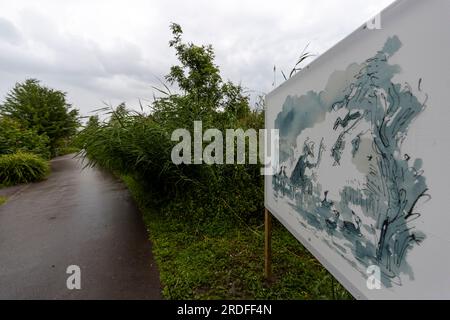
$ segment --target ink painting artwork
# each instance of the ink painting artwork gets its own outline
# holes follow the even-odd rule
[[[315,61],[305,70],[267,96],[266,127],[279,130],[279,161],[274,176],[266,176],[265,185],[266,206],[319,260],[356,298],[382,299],[450,297],[450,269],[445,271],[450,262],[450,237],[443,232],[445,223],[450,230],[450,220],[442,193],[450,191],[448,182],[450,173],[435,165],[437,156],[450,160],[447,149],[448,141],[438,123],[429,120],[438,118],[450,120],[450,113],[439,103],[445,95],[450,94],[449,63],[445,58],[439,64],[425,55],[429,48],[438,47],[450,52],[449,38],[434,44],[431,35],[448,23],[436,20],[450,5],[441,1],[432,1],[426,6],[418,0],[403,0],[395,3],[381,14],[383,29],[375,31],[361,28]],[[441,263],[438,279],[435,268],[426,273],[423,269],[424,260],[437,253],[435,264]],[[374,268],[378,269],[379,287],[375,289],[367,284]],[[429,23],[425,29],[418,25],[416,16]],[[431,38],[421,38],[414,35],[427,33]]]

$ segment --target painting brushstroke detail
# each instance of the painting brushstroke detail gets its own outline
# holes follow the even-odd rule
[[[298,215],[297,219],[300,225],[312,232],[363,274],[369,265],[379,265],[383,274],[383,284],[388,287],[401,284],[401,273],[414,280],[414,273],[407,261],[408,250],[425,240],[425,234],[416,228],[415,224],[421,216],[418,205],[431,199],[422,167],[422,160],[402,151],[402,146],[414,121],[425,109],[428,96],[421,89],[422,79],[418,79],[414,86],[408,83],[394,83],[394,76],[402,71],[400,66],[390,64],[389,59],[403,47],[397,35],[387,39],[382,49],[362,64],[353,63],[343,71],[336,71],[330,77],[325,89],[320,92],[310,91],[299,96],[288,96],[275,121],[275,128],[280,129],[280,170],[272,179],[274,201],[287,201]]]

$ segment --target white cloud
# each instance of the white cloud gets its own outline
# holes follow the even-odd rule
[[[290,68],[305,45],[311,42],[310,51],[321,54],[394,0],[308,0],[246,1],[242,0],[220,1],[195,0],[191,1],[104,1],[50,1],[0,0],[0,98],[16,83],[30,77],[41,79],[45,84],[68,92],[69,100],[85,114],[99,106],[104,101],[114,104],[124,101],[137,107],[137,98],[152,99],[152,85],[158,85],[157,77],[162,78],[176,61],[173,53],[167,44],[171,37],[169,27],[170,22],[177,22],[183,27],[186,40],[201,44],[212,44],[215,50],[218,64],[221,68],[224,78],[239,82],[249,89],[262,92],[270,92],[273,79],[273,65],[286,71]],[[283,77],[278,73],[278,83]]]

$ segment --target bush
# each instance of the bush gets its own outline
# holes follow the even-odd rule
[[[149,194],[160,201],[161,209],[164,213],[180,215],[200,221],[220,216],[226,221],[233,217],[246,220],[261,214],[263,206],[263,178],[260,174],[260,167],[256,165],[175,165],[171,159],[171,151],[176,142],[171,141],[172,123],[157,121],[153,115],[138,114],[134,112],[121,112],[120,116],[114,110],[115,116],[111,121],[88,127],[78,136],[79,140],[84,141],[83,148],[90,160],[92,165],[96,164],[115,172],[132,176],[138,181],[144,185]],[[229,128],[245,127],[242,122],[230,123]],[[248,118],[261,116],[258,113],[248,114]],[[215,117],[221,118],[225,115],[218,111]],[[185,127],[192,129],[193,123]]]
[[[27,152],[36,154],[44,158],[48,159],[50,155],[50,150],[48,146],[49,140],[46,135],[40,135],[34,130],[25,128],[16,121],[7,117],[0,118],[0,155],[5,154],[9,154],[19,152]]]
[[[45,134],[49,140],[48,144],[52,156],[54,156],[58,145],[61,139],[66,139],[71,137],[75,134],[79,124],[79,117],[78,110],[73,108],[66,100],[66,93],[43,86],[37,79],[28,79],[21,83],[17,83],[7,94],[4,102],[0,106],[0,114],[6,117],[13,119],[19,123],[24,127],[33,129],[40,135]]]
[[[257,130],[263,127],[263,111],[251,111],[249,100],[241,86],[222,80],[219,69],[214,63],[214,54],[211,46],[198,46],[191,43],[184,43],[181,38],[182,32],[180,27],[174,23],[172,30],[174,38],[169,45],[175,49],[180,65],[172,67],[166,78],[170,85],[174,85],[180,90],[173,94],[168,86],[158,90],[164,95],[153,102],[151,115],[128,111],[123,104],[112,110],[110,121],[100,123],[97,118],[92,118],[77,138],[80,147],[90,159],[92,165],[96,164],[121,174],[130,175],[145,187],[149,195],[159,200],[160,210],[166,214],[181,215],[199,222],[221,217],[225,224],[236,217],[240,220],[247,220],[260,216],[263,208],[263,178],[260,174],[260,165],[175,165],[171,159],[171,150],[178,142],[171,141],[171,135],[174,129],[184,128],[193,133],[193,123],[197,120],[202,121],[204,131],[211,128],[216,128],[220,130],[241,128],[245,130],[251,127]]]
[[[37,181],[44,179],[50,171],[49,165],[47,161],[36,155],[29,153],[18,152],[18,153],[0,156],[0,184],[7,186],[12,185]]]

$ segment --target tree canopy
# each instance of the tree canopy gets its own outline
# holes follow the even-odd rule
[[[152,106],[154,111],[153,116],[155,120],[171,128],[190,128],[195,120],[201,120],[204,127],[210,127],[229,128],[235,125],[236,121],[248,118],[251,113],[248,98],[241,86],[234,84],[230,81],[224,81],[221,76],[219,67],[214,62],[214,49],[209,45],[199,45],[184,42],[182,38],[183,32],[181,27],[173,22],[171,26],[173,37],[169,44],[175,51],[179,64],[171,67],[169,74],[165,77],[170,85],[175,85],[181,92],[173,93],[166,85],[164,89],[158,89],[164,96],[156,100]]]
[[[45,134],[49,139],[49,146],[53,155],[57,146],[63,139],[68,138],[74,135],[79,124],[79,112],[66,102],[66,93],[43,86],[37,79],[28,79],[21,83],[16,83],[15,87],[8,93],[3,104],[0,107],[0,114],[14,120],[22,126],[34,130],[37,134],[41,135]]]

